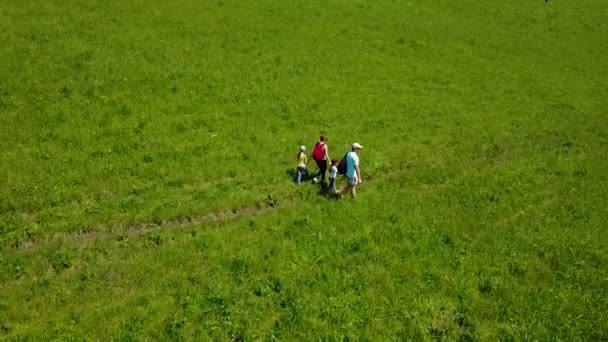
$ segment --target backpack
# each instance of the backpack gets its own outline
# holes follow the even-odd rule
[[[339,163],[337,167],[338,170],[338,174],[344,175],[346,174],[347,166],[347,158],[348,152],[346,152],[344,156]]]
[[[320,161],[324,159],[325,155],[323,148],[326,145],[323,143],[317,143],[314,148],[312,156],[315,161]]]

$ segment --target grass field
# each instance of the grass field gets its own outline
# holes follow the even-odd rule
[[[261,1],[57,1],[5,0],[0,9],[0,339],[239,340],[608,340],[608,3],[599,0],[563,1],[403,1],[399,0]],[[366,146],[361,156],[363,182],[356,200],[333,201],[318,195],[316,186],[291,182],[298,145],[312,146],[320,133],[328,134],[331,157],[340,157],[354,140]]]

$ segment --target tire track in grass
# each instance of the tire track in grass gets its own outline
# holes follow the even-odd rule
[[[40,240],[32,240],[24,241],[16,246],[6,247],[2,250],[33,251],[45,246],[62,242],[74,245],[79,245],[91,241],[103,240],[113,237],[118,237],[122,236],[131,238],[140,236],[151,232],[181,229],[201,225],[206,225],[225,222],[242,218],[255,216],[264,214],[272,210],[276,210],[285,209],[293,206],[299,202],[295,197],[287,198],[281,200],[280,205],[270,203],[251,205],[243,208],[237,209],[217,211],[200,215],[180,218],[164,221],[161,223],[141,223],[126,226],[120,230],[116,229],[99,230],[70,233],[58,233],[53,235],[46,239]],[[120,223],[113,226],[120,227]]]
[[[257,203],[243,208],[217,211],[199,215],[168,220],[161,223],[141,223],[129,225],[116,224],[112,226],[100,226],[107,229],[69,233],[56,233],[45,239],[23,241],[17,245],[1,247],[2,252],[11,251],[34,251],[48,245],[63,243],[78,245],[88,242],[120,237],[121,236],[132,238],[156,231],[163,231],[181,229],[197,226],[221,223],[248,217],[262,215],[271,211],[290,208],[312,197],[323,196],[316,194],[306,194],[302,197],[292,193],[283,198],[270,198],[264,203]],[[373,174],[369,175],[369,180],[365,184],[375,184],[402,175],[407,170],[398,170],[387,173],[382,177],[377,177]]]

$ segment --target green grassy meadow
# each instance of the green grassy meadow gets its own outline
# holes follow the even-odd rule
[[[563,1],[403,1],[399,0],[261,1],[30,1],[5,0],[0,9],[0,339],[155,340],[552,340],[608,340],[608,3],[599,0]],[[298,146],[312,147],[320,133],[329,135],[330,157],[340,158],[354,140],[364,145],[361,161],[363,183],[356,199],[333,200],[318,195],[318,186],[292,182]],[[216,219],[177,227],[171,224],[203,217]]]

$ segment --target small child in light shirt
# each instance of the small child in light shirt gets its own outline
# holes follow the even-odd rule
[[[297,167],[297,181],[296,179],[298,186],[301,182],[302,178],[306,176],[307,174],[307,165],[309,161],[308,160],[306,154],[306,148],[305,146],[301,146],[299,151],[297,155],[298,166]]]
[[[336,159],[332,159],[331,162],[331,166],[329,174],[329,178],[330,182],[329,189],[330,193],[335,193],[336,189],[336,179],[338,172],[337,165],[338,165],[340,161]]]

